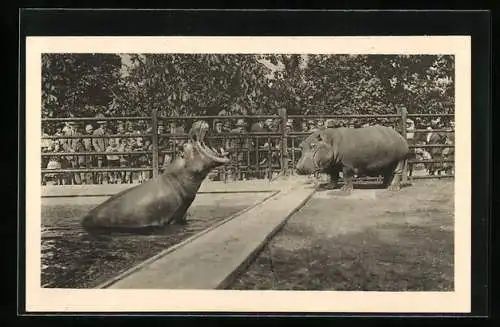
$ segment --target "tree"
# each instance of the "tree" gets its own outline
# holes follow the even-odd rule
[[[104,112],[116,97],[118,82],[120,78],[121,60],[118,55],[110,54],[42,54],[42,111],[44,116],[65,117],[71,114],[78,116],[86,116],[93,115],[98,112]]]
[[[269,54],[259,55],[235,54],[128,54],[131,63],[126,70],[122,70],[121,56],[108,54],[46,54],[42,56],[43,71],[43,106],[45,115],[65,116],[71,113],[79,116],[94,115],[97,111],[109,115],[132,116],[136,115],[149,116],[154,108],[166,116],[187,115],[217,115],[222,109],[231,114],[273,114],[279,108],[286,107],[290,114],[395,114],[401,106],[407,107],[411,113],[423,113],[454,112],[454,57],[444,55],[329,55]]]
[[[374,74],[379,75],[386,95],[396,106],[404,106],[408,108],[410,113],[452,113],[454,110],[453,102],[454,96],[454,60],[453,56],[435,55],[397,55],[392,56],[371,56],[368,58]]]
[[[214,115],[223,109],[234,114],[241,114],[259,112],[266,90],[265,80],[261,77],[267,72],[267,68],[257,62],[255,56],[235,54],[228,55],[214,54],[196,54],[192,55],[178,54],[148,54],[134,57],[137,65],[131,69],[125,83],[127,91],[120,105],[130,108],[127,112],[139,112],[148,116],[154,108],[169,116],[194,114],[192,113]]]

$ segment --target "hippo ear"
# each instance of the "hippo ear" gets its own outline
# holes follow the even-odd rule
[[[330,138],[324,131],[322,131],[318,133],[317,137],[318,141],[323,142],[327,142],[331,139]]]

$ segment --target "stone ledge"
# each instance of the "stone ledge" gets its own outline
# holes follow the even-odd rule
[[[102,185],[79,185],[41,186],[42,190],[42,197],[67,197],[90,196],[109,196],[139,184],[104,184]],[[223,182],[207,182],[203,183],[198,193],[227,192],[266,192],[280,190],[289,181],[280,181],[270,182],[267,180],[252,180],[250,181],[242,181],[225,183]]]

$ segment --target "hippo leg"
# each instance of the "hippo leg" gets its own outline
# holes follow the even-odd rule
[[[344,184],[341,189],[341,191],[347,194],[349,194],[353,189],[353,181],[354,173],[353,169],[346,167],[344,167],[342,173],[343,171],[343,178]]]
[[[395,174],[393,168],[392,170],[388,171],[390,170],[385,171],[383,175],[383,188],[385,188],[389,187],[393,180]]]
[[[191,205],[194,200],[194,198],[190,199],[192,200],[186,201],[186,202],[183,206],[179,208],[179,210],[175,213],[174,217],[175,217],[173,222],[176,224],[184,225],[187,224],[187,211]]]
[[[408,177],[412,177],[413,175],[414,164],[408,164]]]
[[[338,169],[330,169],[324,172],[329,176],[329,182],[324,185],[323,188],[329,190],[337,189],[336,188],[338,183],[339,177],[339,173]]]
[[[405,160],[400,160],[402,161],[399,161],[393,173],[392,180],[390,181],[390,185],[388,186],[388,190],[392,191],[396,191],[400,190],[401,186],[401,183],[403,168],[405,164]]]
[[[386,169],[383,172],[383,188],[387,188],[393,182],[395,174],[395,170],[397,169],[397,164],[398,166],[397,162],[396,164],[390,166]]]
[[[175,221],[176,224],[182,225],[186,225],[187,223],[187,211],[181,218]]]
[[[338,172],[334,173],[336,174],[329,174],[329,182],[326,186],[326,188],[331,189],[335,189],[337,187],[339,176],[338,177]]]

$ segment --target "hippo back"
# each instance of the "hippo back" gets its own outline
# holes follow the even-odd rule
[[[409,150],[406,140],[397,132],[393,129],[388,127],[377,125],[360,128],[344,128],[332,129],[334,134],[332,145],[338,150],[339,157],[337,161],[341,161],[343,165],[351,166],[361,169],[374,170],[386,167],[394,164],[408,156]]]

